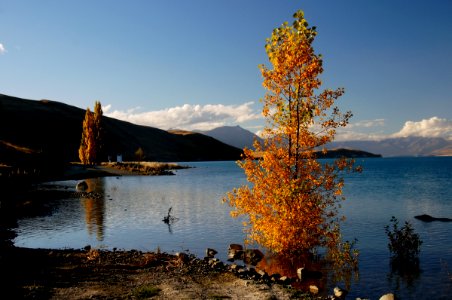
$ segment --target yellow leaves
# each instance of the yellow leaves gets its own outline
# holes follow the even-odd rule
[[[256,150],[245,149],[243,159],[237,164],[243,169],[249,184],[233,190],[222,200],[235,209],[230,214],[235,217],[243,215],[248,218],[244,225],[248,240],[256,242],[276,252],[298,251],[302,252],[318,246],[326,246],[334,244],[339,236],[337,220],[339,197],[342,193],[343,182],[338,176],[342,170],[351,170],[353,161],[341,160],[331,165],[315,160],[314,149],[333,140],[336,128],[347,124],[350,113],[342,114],[335,108],[330,112],[335,100],[343,94],[343,89],[325,90],[316,96],[315,91],[322,83],[318,77],[323,71],[321,56],[315,54],[312,44],[316,33],[314,26],[309,28],[302,12],[296,12],[293,25],[284,24],[273,31],[265,46],[271,67],[259,66],[263,79],[263,85],[267,90],[266,96],[262,99],[263,107],[262,113],[268,122],[264,132],[267,137],[263,146],[256,144]],[[314,132],[312,128],[317,128],[320,132]]]
[[[96,101],[95,106],[94,113],[87,108],[84,119],[83,124],[82,136],[80,145],[79,150],[79,155],[80,161],[84,164],[93,164],[97,162],[97,156],[100,149],[101,141],[101,127],[102,111],[100,102]]]

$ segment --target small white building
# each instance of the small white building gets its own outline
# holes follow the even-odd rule
[[[123,161],[122,156],[122,154],[118,154],[117,157],[116,162],[120,163],[121,162]]]

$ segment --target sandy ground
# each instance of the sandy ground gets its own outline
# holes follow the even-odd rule
[[[215,270],[205,261],[193,257],[183,260],[174,255],[133,251],[64,250],[11,248],[3,253],[0,259],[2,278],[2,295],[11,295],[12,299],[145,299],[149,298],[158,299],[301,299],[294,296],[293,291],[278,284],[270,285],[251,280],[240,279],[237,275],[225,270]]]

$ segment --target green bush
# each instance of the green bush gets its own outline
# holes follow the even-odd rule
[[[421,240],[418,234],[414,232],[412,225],[407,221],[405,223],[403,227],[399,228],[399,223],[397,219],[393,216],[390,221],[393,224],[385,226],[385,231],[389,239],[388,247],[390,252],[392,256],[393,262],[414,263],[418,263],[418,258],[420,251],[420,247],[423,242]]]

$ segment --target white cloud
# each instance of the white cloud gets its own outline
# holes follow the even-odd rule
[[[364,120],[348,124],[347,127],[348,128],[357,128],[355,127],[362,128],[367,128],[384,126],[385,124],[385,120],[383,119],[376,119],[374,120]]]
[[[3,54],[7,52],[6,49],[2,43],[0,43],[0,54]]]
[[[441,137],[452,141],[452,120],[445,119],[437,117],[432,117],[429,119],[424,119],[420,121],[407,121],[404,125],[402,129],[398,132],[392,135],[392,137],[406,137],[410,136],[433,137]]]
[[[361,141],[367,140],[376,141],[381,140],[388,137],[384,133],[380,132],[365,133],[363,132],[353,131],[341,129],[338,129],[336,134],[335,141],[349,141],[351,140],[356,141],[360,140]]]
[[[383,127],[385,127],[385,119],[376,119],[374,120],[363,120],[355,122],[350,123],[344,128],[338,128],[337,133],[335,139],[336,141],[359,140],[379,140],[383,139],[387,137],[382,131]]]
[[[437,117],[431,117],[431,118],[418,121],[407,121],[400,131],[391,134],[383,131],[383,127],[385,126],[385,120],[381,119],[361,121],[350,124],[345,129],[338,129],[335,141],[360,140],[371,140],[376,141],[388,138],[395,138],[415,136],[426,137],[439,137],[452,140],[452,120],[444,119]]]
[[[186,104],[157,111],[151,111],[143,112],[140,107],[124,110],[113,110],[111,105],[103,106],[104,114],[107,116],[137,124],[155,127],[163,129],[207,130],[226,125],[239,125],[254,120],[262,119],[261,113],[254,111],[252,107],[253,102],[249,102],[238,105],[228,105],[218,104],[196,105]],[[438,117],[432,117],[418,121],[407,121],[401,130],[395,133],[388,133],[385,129],[386,124],[385,119],[366,120],[350,123],[344,128],[338,128],[335,141],[360,140],[370,140],[377,141],[389,138],[416,136],[427,137],[441,137],[452,141],[452,120]],[[262,134],[262,125],[255,128],[260,137]]]
[[[255,113],[251,107],[254,102],[248,102],[240,105],[228,105],[218,104],[196,105],[185,104],[181,106],[178,106],[157,111],[140,112],[140,108],[135,108],[124,111],[116,110],[112,111],[112,105],[103,106],[104,115],[137,124],[155,127],[163,129],[169,129],[173,128],[189,130],[199,129],[200,130],[207,130],[230,124],[234,125],[261,118],[260,113]]]

